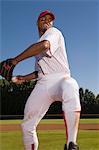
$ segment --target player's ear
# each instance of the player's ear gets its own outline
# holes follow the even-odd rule
[[[39,29],[39,22],[38,20],[36,24]]]
[[[37,25],[38,27],[39,25],[39,21],[38,19],[36,23]]]

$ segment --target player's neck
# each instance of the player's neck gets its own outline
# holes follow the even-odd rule
[[[41,37],[47,30],[43,31],[39,31],[39,36]]]

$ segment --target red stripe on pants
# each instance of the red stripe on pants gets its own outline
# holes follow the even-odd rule
[[[32,150],[34,150],[34,144],[32,144]]]
[[[68,132],[67,125],[64,112],[63,113],[63,117],[65,125],[66,131],[66,141],[68,141]]]

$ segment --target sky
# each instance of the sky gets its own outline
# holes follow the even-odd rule
[[[0,55],[0,61],[16,56],[23,51],[32,44],[37,42],[39,38],[38,33],[36,22],[39,14],[40,13],[45,10],[49,10],[53,12],[56,18],[54,24],[63,34],[65,39],[65,43],[67,48],[68,59],[72,76],[76,79],[80,87],[84,89],[88,89],[95,94],[99,94],[99,1],[97,0],[0,0],[0,11],[1,9],[0,18]],[[22,75],[27,74],[34,71],[35,58],[32,57],[20,63],[16,66],[14,71],[14,75]]]

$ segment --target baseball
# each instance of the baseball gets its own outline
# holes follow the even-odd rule
[[[12,82],[15,82],[13,83],[17,82],[18,78],[17,80],[17,77],[12,77]]]

